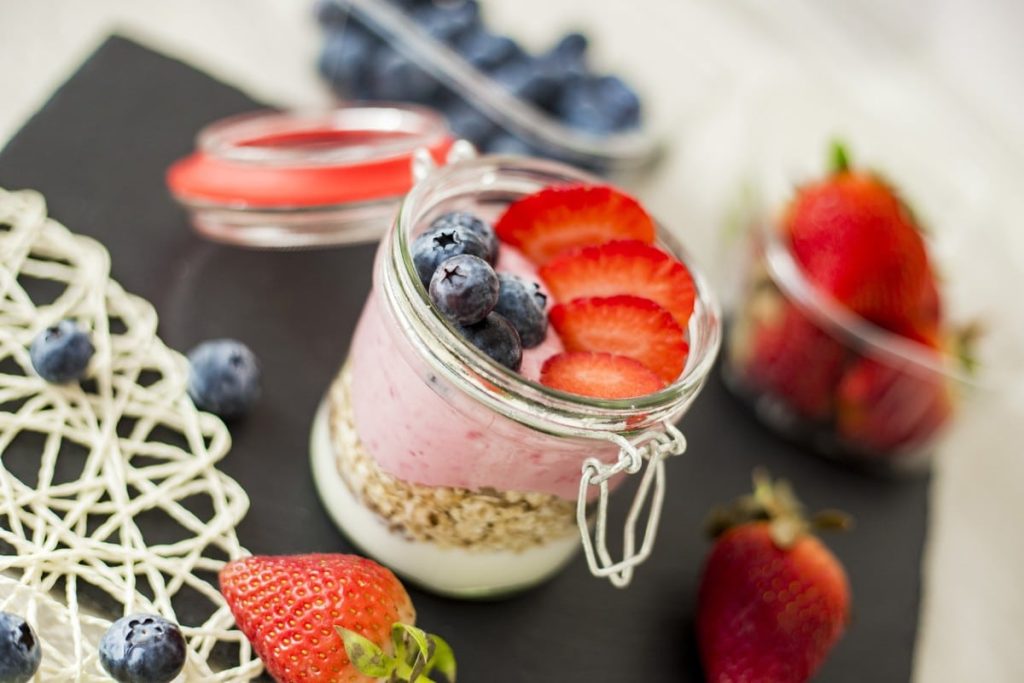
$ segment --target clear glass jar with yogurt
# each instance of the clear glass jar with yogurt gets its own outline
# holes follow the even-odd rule
[[[411,190],[377,252],[373,288],[366,303],[347,360],[326,395],[313,429],[312,452],[314,475],[321,498],[336,524],[355,545],[416,584],[441,594],[470,597],[500,594],[527,588],[555,574],[584,546],[591,570],[621,586],[629,582],[633,568],[650,553],[665,485],[665,456],[681,452],[686,444],[674,425],[696,398],[715,360],[721,337],[720,312],[709,290],[686,253],[666,230],[660,228],[659,245],[684,262],[694,277],[698,297],[687,330],[690,352],[682,376],[661,391],[635,399],[603,400],[562,393],[538,384],[535,374],[551,345],[525,351],[521,373],[497,365],[467,342],[433,309],[410,256],[411,241],[439,215],[453,210],[468,211],[493,222],[514,200],[551,185],[601,182],[573,168],[553,162],[517,157],[483,157],[457,162],[431,172]],[[624,560],[613,561],[605,545],[604,514],[608,492],[632,472],[643,478],[626,535]],[[498,267],[532,277],[532,265],[503,253]],[[638,540],[631,531],[642,508],[651,512]]]

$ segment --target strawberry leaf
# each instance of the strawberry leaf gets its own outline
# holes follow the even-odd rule
[[[851,167],[849,156],[845,144],[838,140],[834,140],[831,145],[830,152],[830,169],[832,173],[837,175],[849,171]]]
[[[376,644],[359,634],[339,626],[334,627],[343,640],[346,652],[353,666],[365,675],[377,678],[389,677],[396,668],[396,661],[388,655]]]
[[[428,664],[428,671],[437,671],[444,675],[450,683],[454,683],[456,679],[456,662],[453,650],[447,642],[440,637],[435,635],[429,636],[434,647],[434,653]]]

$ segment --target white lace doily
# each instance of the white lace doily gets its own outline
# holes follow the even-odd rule
[[[35,192],[0,192],[0,609],[22,614],[35,626],[44,650],[39,681],[110,681],[98,664],[97,643],[112,619],[133,612],[156,612],[181,624],[190,650],[182,679],[190,681],[245,681],[262,670],[217,590],[216,573],[226,560],[244,554],[234,531],[249,505],[242,487],[214,467],[230,448],[230,436],[220,419],[198,411],[186,394],[187,361],[156,337],[157,317],[153,307],[109,279],[109,254],[97,241],[74,234],[47,216],[43,198]],[[65,318],[72,318],[91,331],[96,352],[86,381],[62,386],[49,384],[33,373],[27,348],[37,333]]]

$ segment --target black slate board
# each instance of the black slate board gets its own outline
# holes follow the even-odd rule
[[[247,421],[232,426],[235,446],[221,466],[250,493],[253,507],[238,532],[243,543],[256,554],[351,550],[320,509],[307,465],[307,438],[312,416],[325,387],[345,356],[348,341],[370,282],[371,246],[293,253],[252,252],[209,244],[194,236],[163,187],[165,166],[191,149],[197,128],[217,118],[259,106],[245,95],[190,68],[116,36],[104,44],[0,153],[0,185],[11,189],[34,188],[46,194],[51,214],[74,230],[100,239],[112,253],[113,274],[127,289],[151,300],[161,315],[161,335],[172,346],[185,350],[204,338],[232,335],[249,343],[265,364],[265,397]],[[672,682],[701,680],[692,628],[696,581],[706,545],[699,532],[704,513],[712,505],[747,490],[750,470],[759,463],[792,480],[810,507],[839,506],[857,517],[855,532],[828,541],[849,569],[854,593],[854,621],[817,680],[830,683],[901,682],[909,680],[919,604],[921,555],[927,511],[927,481],[879,481],[819,460],[771,436],[727,393],[716,376],[682,424],[691,450],[669,464],[670,491],[655,555],[624,592],[589,577],[581,557],[554,581],[519,597],[498,602],[458,602],[412,591],[422,625],[449,638],[458,653],[463,682]]]

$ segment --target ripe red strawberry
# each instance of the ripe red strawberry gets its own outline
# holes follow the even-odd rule
[[[738,501],[734,509],[719,512],[714,522],[717,538],[703,570],[698,599],[697,631],[702,661],[708,683],[802,683],[814,675],[844,631],[850,608],[849,584],[844,569],[834,555],[810,532],[811,526],[801,516],[800,506],[785,483],[773,486],[766,477],[755,475],[755,493]],[[841,524],[842,518],[834,514],[821,517],[821,526]]]
[[[882,455],[924,445],[947,423],[953,412],[953,397],[947,379],[938,373],[924,369],[901,368],[866,358],[860,358],[844,375],[837,391],[837,429],[839,434],[859,450]]]
[[[732,337],[732,360],[735,370],[751,388],[774,395],[798,415],[815,420],[823,420],[830,417],[833,411],[836,388],[842,376],[847,353],[842,344],[809,319],[807,315],[773,289],[762,291],[754,295],[743,318],[738,321]]]
[[[564,352],[551,357],[543,364],[539,382],[554,389],[586,396],[611,399],[637,397],[656,392],[666,385],[654,372],[638,361],[624,356],[607,353],[581,352]]]
[[[559,255],[540,268],[539,273],[556,301],[568,301],[582,297],[605,296],[628,294],[650,299],[668,310],[682,327],[686,326],[694,307],[695,287],[689,272],[681,263],[660,249],[640,241],[632,240],[618,240],[595,246],[582,247]]]
[[[684,367],[688,353],[688,345],[682,329],[669,312],[653,301],[630,295],[584,298],[558,304],[550,311],[549,318],[567,351],[582,351],[603,352],[626,356],[642,363],[666,382],[671,383],[677,379]]]
[[[403,586],[389,570],[368,559],[350,555],[314,554],[298,556],[254,556],[230,562],[220,572],[221,591],[240,629],[249,640],[271,675],[281,683],[368,683],[389,675],[395,667],[395,655],[406,659],[405,644],[395,633],[423,633],[410,626],[401,626],[415,621],[415,611]],[[443,642],[430,635],[443,655],[450,654]]]
[[[934,279],[920,230],[913,216],[891,187],[874,174],[849,169],[844,156],[837,172],[823,180],[801,187],[786,212],[783,223],[794,257],[800,263],[810,280],[859,315],[887,329],[899,330],[915,320],[915,325],[924,325],[928,295],[925,290]]]
[[[654,242],[655,226],[652,219],[635,199],[610,186],[571,185],[549,187],[512,203],[494,226],[501,240],[519,249],[538,265],[542,265],[568,248],[599,244],[618,239],[638,240],[647,243]]]

